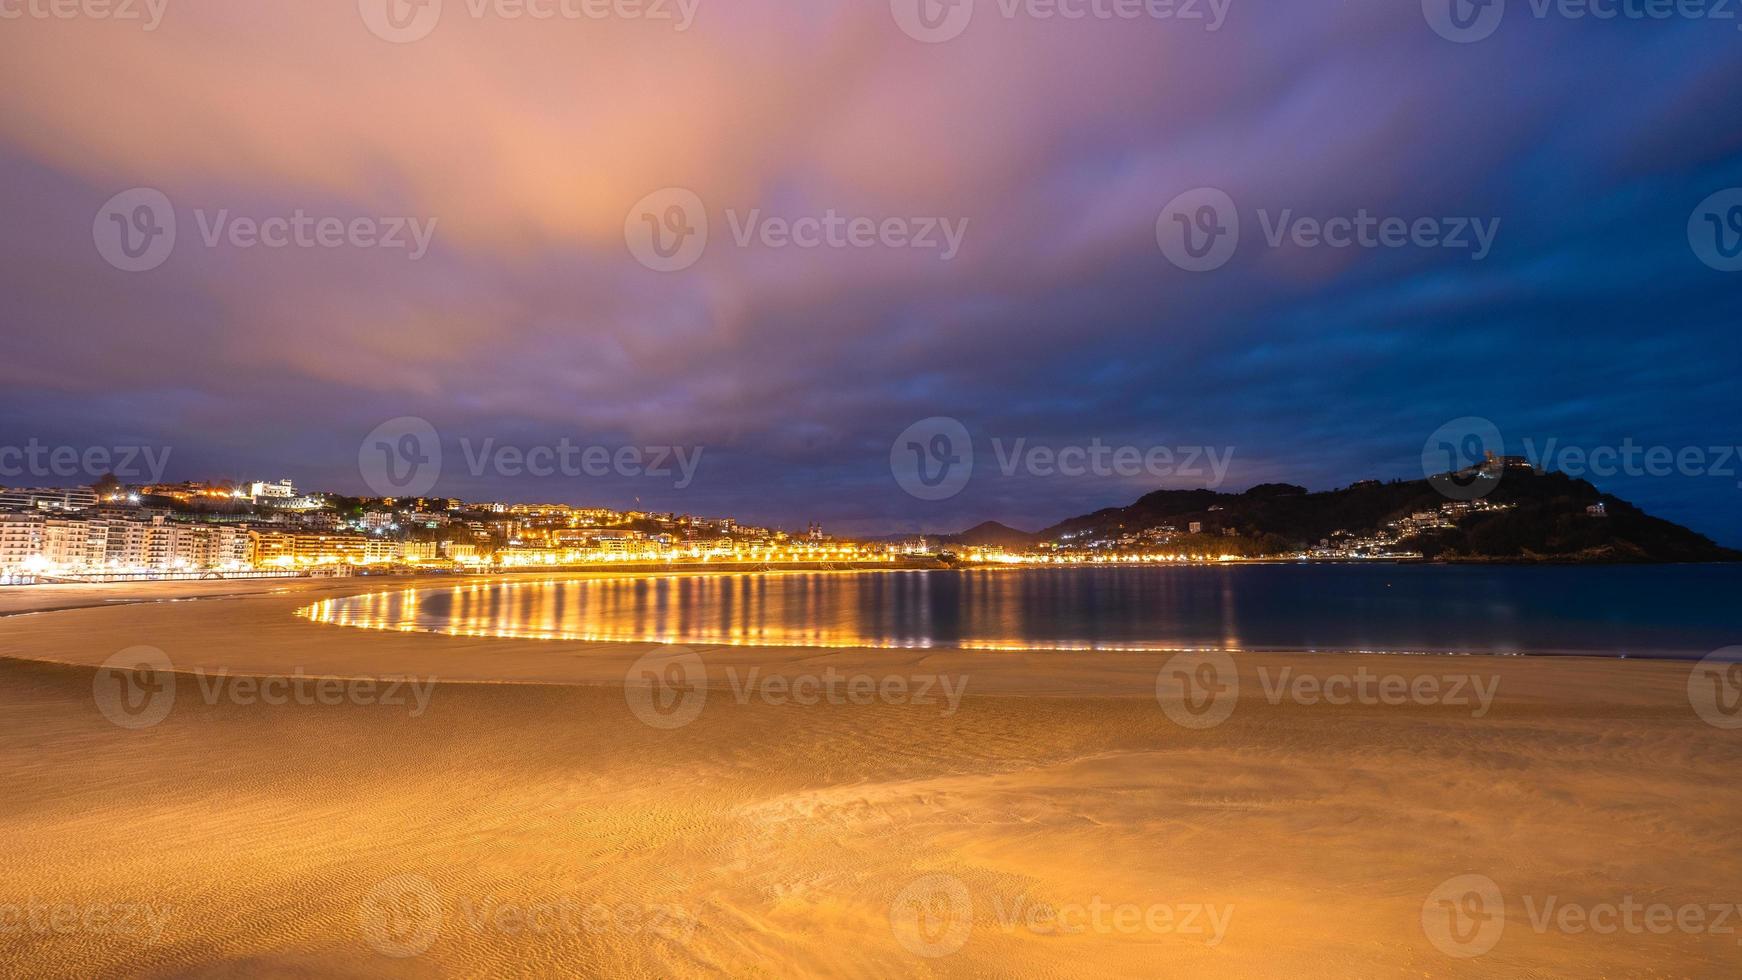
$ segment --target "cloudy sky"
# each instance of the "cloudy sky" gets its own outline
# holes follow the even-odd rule
[[[0,446],[169,448],[168,479],[291,477],[306,486],[367,493],[369,435],[394,418],[426,419],[440,439],[439,494],[669,509],[849,532],[953,530],[988,517],[1031,528],[1162,487],[1217,482],[1198,446],[1225,460],[1224,489],[1283,479],[1325,489],[1366,477],[1420,477],[1429,436],[1458,418],[1488,419],[1508,450],[1565,464],[1607,446],[1700,450],[1704,465],[1593,477],[1599,486],[1732,545],[1742,545],[1742,462],[1712,450],[1741,444],[1742,275],[1725,254],[1742,236],[1742,138],[1742,23],[1705,17],[1585,19],[1517,0],[1452,19],[1437,1],[1227,0],[1125,5],[1051,0],[879,0],[582,2],[496,2],[129,0],[131,20],[0,0]],[[972,478],[943,500],[904,490],[898,436],[930,418],[957,419],[973,444]],[[493,453],[565,446],[699,451],[691,479],[619,465],[531,476]],[[1127,447],[1152,463],[1072,476],[1012,451]],[[1198,260],[1163,245],[1211,227],[1234,249]],[[1408,235],[1347,243],[1333,219],[1365,216]],[[672,260],[635,243],[653,231],[690,247]],[[0,484],[70,483],[24,465]],[[161,206],[176,229],[168,252],[116,253],[165,242]]]

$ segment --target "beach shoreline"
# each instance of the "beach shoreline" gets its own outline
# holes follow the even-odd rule
[[[633,638],[589,640],[490,636],[435,630],[389,630],[311,621],[305,611],[321,601],[405,590],[534,583],[523,575],[455,578],[434,576],[32,587],[52,589],[27,605],[0,594],[0,657],[97,667],[121,649],[142,645],[164,650],[172,669],[273,677],[293,668],[326,676],[427,675],[451,682],[618,685],[637,660],[665,649],[693,650],[724,665],[779,674],[799,673],[819,663],[840,669],[879,670],[915,665],[975,677],[978,693],[1001,693],[1153,697],[1155,673],[1177,655],[1210,652],[1163,649],[1080,650],[729,643],[675,643]],[[1467,653],[1235,649],[1228,652],[1248,680],[1258,670],[1279,670],[1305,662],[1365,667],[1408,676],[1470,668],[1470,662],[1589,662],[1600,676],[1685,677],[1687,661],[1568,655],[1512,656]],[[1566,669],[1522,666],[1510,669],[1520,688],[1543,691],[1565,678]],[[601,570],[546,578],[640,579],[648,574]],[[92,645],[92,631],[131,642]],[[695,575],[744,574],[697,569]]]
[[[1185,711],[1158,688],[1172,658],[1161,654],[662,646],[648,643],[574,643],[357,629],[312,623],[295,611],[322,598],[383,589],[384,579],[222,584],[45,596],[54,608],[0,619],[0,828],[11,844],[0,861],[1,968],[8,976],[344,974],[901,975],[1301,976],[1719,975],[1742,964],[1734,936],[1716,932],[1600,933],[1537,926],[1544,896],[1587,910],[1630,900],[1673,907],[1742,901],[1742,857],[1731,844],[1742,740],[1689,707],[1689,663],[1562,658],[1235,654],[1222,718]],[[1474,956],[1435,926],[1433,896],[1474,873],[1502,891],[1506,932]],[[31,909],[152,911],[156,934],[31,927]],[[169,658],[141,692],[174,695],[159,719],[114,710],[141,647]],[[664,705],[656,689],[678,665],[690,672]]]
[[[911,574],[915,569],[872,568],[747,570],[714,566],[674,569],[596,569],[534,573],[526,570],[486,575],[426,574],[256,580],[224,580],[23,586],[0,590],[0,620],[81,609],[283,596],[306,597],[291,613],[316,625],[368,631],[404,631],[444,637],[479,637],[478,633],[455,627],[392,627],[377,623],[344,621],[342,617],[323,618],[315,611],[332,600],[349,600],[405,592],[528,586],[568,580],[631,581],[728,576]],[[787,643],[723,636],[550,635],[521,631],[503,639],[645,649],[653,644],[703,648],[726,647],[833,655],[852,652],[865,657],[892,654],[1006,654],[1088,656],[1162,655],[1219,650],[1241,657],[1510,658],[1607,661],[1611,660],[1692,662],[1712,651],[1635,649],[1619,652],[1579,649],[1391,649],[1291,646],[1157,646],[1125,644],[1003,644],[977,641],[955,644],[862,643],[808,640]],[[92,663],[84,655],[59,662]],[[1038,569],[1012,568],[995,571],[1026,572]]]

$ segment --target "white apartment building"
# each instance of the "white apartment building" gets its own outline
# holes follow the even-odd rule
[[[438,557],[438,543],[433,541],[407,541],[400,544],[398,551],[399,556],[410,561],[426,560],[433,561]]]
[[[146,563],[151,523],[144,521],[121,519],[108,520],[108,531],[104,561],[110,568],[143,567]]]
[[[250,566],[248,528],[239,526],[172,523],[159,514],[146,521],[118,518],[58,517],[40,513],[0,514],[0,575],[25,571],[113,571],[238,569]]]
[[[0,574],[21,570],[34,559],[40,559],[42,552],[42,540],[46,519],[35,513],[20,513],[16,514],[0,514]]]
[[[14,508],[26,510],[45,510],[70,511],[96,506],[98,500],[95,491],[88,487],[68,488],[0,488],[0,508]]]
[[[286,479],[275,482],[255,481],[250,484],[249,491],[250,498],[257,502],[267,499],[281,502],[290,500],[298,496],[295,488],[291,480]]]
[[[149,567],[179,569],[238,569],[249,566],[249,536],[246,528],[233,525],[209,525],[175,524],[157,518],[149,525],[145,540]]]
[[[41,556],[51,566],[69,568],[102,567],[107,551],[108,521],[88,521],[75,518],[49,518],[45,521],[41,544]]]

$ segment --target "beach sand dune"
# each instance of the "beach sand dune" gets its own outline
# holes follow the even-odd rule
[[[1718,906],[1742,901],[1742,853],[1735,841],[1742,739],[1703,723],[1686,704],[1687,665],[1433,658],[1319,658],[1319,665],[1377,662],[1383,670],[1496,673],[1503,685],[1487,715],[1448,705],[1268,704],[1254,679],[1225,723],[1200,731],[1177,726],[1153,698],[1155,665],[1114,655],[1078,657],[1049,672],[1027,659],[702,649],[709,666],[754,663],[786,677],[820,669],[970,670],[967,696],[948,703],[776,704],[715,681],[694,719],[673,729],[648,725],[621,683],[624,665],[645,651],[348,631],[289,619],[296,595],[225,601],[83,610],[11,619],[0,625],[10,655],[111,652],[149,637],[185,637],[175,665],[222,630],[252,631],[238,662],[332,668],[339,656],[402,667],[528,650],[508,674],[552,671],[560,655],[618,684],[438,682],[424,703],[242,703],[211,679],[179,674],[173,710],[158,724],[130,731],[102,714],[91,664],[0,660],[0,910],[0,972],[7,976],[837,975],[842,976],[1729,976],[1742,969],[1736,930],[1574,931],[1543,910],[1613,905]],[[1504,929],[1497,936],[1441,935],[1423,909],[1466,873],[1493,879]]]

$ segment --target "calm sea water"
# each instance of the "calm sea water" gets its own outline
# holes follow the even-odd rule
[[[1185,567],[1095,567],[843,573],[739,574],[497,582],[418,588],[324,601],[308,612],[316,621],[371,628],[533,638],[823,646],[952,647],[983,649],[1191,649],[1569,654],[1696,658],[1742,640],[1742,567],[1718,565],[1551,567],[1382,564],[1189,566]]]

